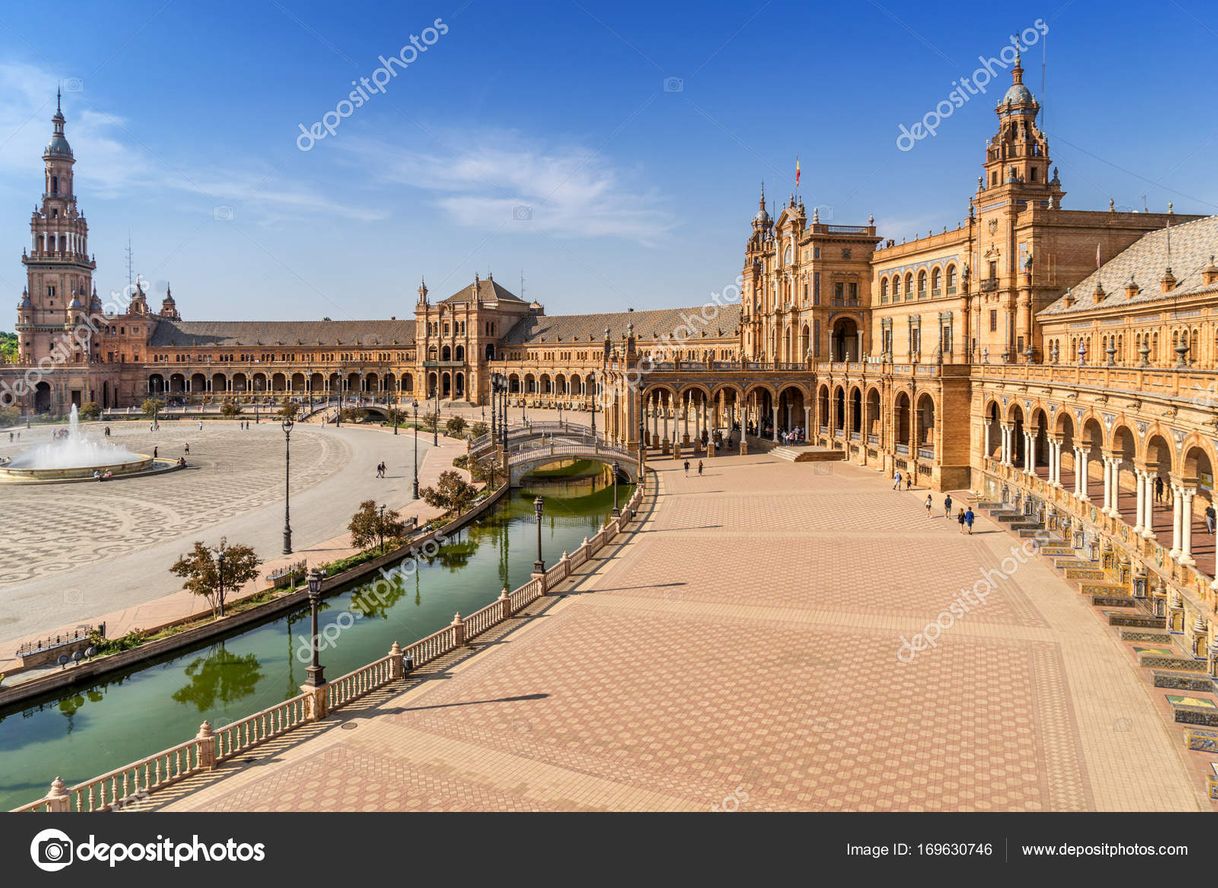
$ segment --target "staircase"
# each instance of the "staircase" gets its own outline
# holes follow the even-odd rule
[[[1184,741],[1186,749],[1218,756],[1218,683],[1206,672],[1206,661],[1193,656],[1187,648],[1186,634],[1168,629],[1166,617],[1155,615],[1148,606],[1148,599],[1135,597],[1130,584],[1110,575],[1101,564],[1080,556],[1067,541],[1054,534],[1041,545],[1037,554],[1049,560],[1066,582],[1088,598],[1110,626],[1114,627],[1132,657],[1147,674],[1148,682],[1155,688],[1173,692],[1164,694],[1177,723],[1186,727]],[[1026,516],[1002,503],[982,502],[976,505],[1000,525],[1020,536],[1035,534],[1040,528]],[[1207,793],[1211,800],[1218,801],[1218,763],[1213,763],[1207,782]]]

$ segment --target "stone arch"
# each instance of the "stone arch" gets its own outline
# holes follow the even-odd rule
[[[894,398],[892,410],[893,414],[893,424],[895,443],[898,452],[909,453],[911,426],[911,406],[909,393],[902,390],[897,392]]]
[[[879,387],[872,386],[867,390],[865,413],[865,421],[864,428],[866,432],[868,443],[879,445],[882,426],[881,405],[882,401]]]
[[[933,458],[936,451],[938,440],[936,421],[937,413],[935,398],[930,392],[923,392],[917,397],[916,429],[919,451],[930,450],[929,458]]]

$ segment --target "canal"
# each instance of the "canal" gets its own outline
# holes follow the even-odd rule
[[[70,786],[191,738],[205,719],[218,728],[297,694],[306,674],[309,616],[307,607],[219,640],[139,666],[89,687],[80,687],[0,714],[0,812],[42,797],[56,775]],[[386,595],[369,596],[367,586],[354,587],[324,600],[319,627],[323,635],[329,625],[334,642],[322,649],[321,660],[328,678],[336,678],[385,654],[395,640],[404,645],[448,625],[456,611],[465,615],[493,601],[505,585],[513,589],[528,580],[536,554],[535,496],[544,496],[543,550],[548,565],[596,531],[613,508],[612,485],[608,470],[590,479],[534,481],[508,495],[489,512],[451,538]],[[617,493],[623,504],[634,489],[621,484]],[[344,616],[340,635],[338,617],[348,611],[357,619]]]

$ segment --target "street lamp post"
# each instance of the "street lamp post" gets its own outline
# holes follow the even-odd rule
[[[615,518],[620,517],[621,514],[618,503],[618,476],[620,469],[618,461],[614,460],[612,464],[613,482],[613,509],[612,513]]]
[[[594,440],[596,437],[596,415],[599,390],[599,383],[594,379],[592,387],[591,420],[591,433]]]
[[[537,531],[537,558],[533,567],[534,574],[544,573],[545,569],[545,563],[542,556],[542,524],[544,501],[541,496],[537,496],[534,503]]]
[[[492,442],[497,442],[497,405],[496,401],[498,388],[498,374],[494,373],[491,377],[490,384],[490,397],[492,409],[491,424],[491,438]]]
[[[434,424],[433,427],[433,446],[438,446],[438,430],[440,415],[439,396],[440,398],[439,383],[439,375],[437,374],[435,390],[434,392],[435,398]]]
[[[308,596],[310,604],[311,620],[311,662],[307,670],[306,686],[315,688],[325,685],[324,670],[319,661],[318,626],[318,618],[322,580],[322,573],[315,568],[310,574],[308,580]]]
[[[285,513],[283,535],[283,555],[292,554],[292,533],[290,525],[290,435],[295,422],[289,417],[285,417],[281,424],[285,435]]]
[[[417,399],[412,401],[414,424],[414,444],[413,467],[413,499],[417,500],[419,496],[418,455],[418,412],[419,404]]]
[[[396,405],[388,408],[392,410],[394,427],[394,434],[396,437],[399,433],[399,411]]]
[[[378,519],[378,551],[383,553],[384,549],[384,521],[385,505],[381,504],[379,508]]]

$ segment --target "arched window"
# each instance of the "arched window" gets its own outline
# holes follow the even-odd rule
[[[956,265],[948,265],[946,272],[946,295],[953,295],[956,291]]]
[[[936,297],[942,295],[941,285],[942,283],[942,271],[939,267],[935,267],[932,272],[931,279],[931,296]]]
[[[914,280],[912,272],[905,275],[905,300],[910,302],[914,297]]]
[[[880,291],[881,303],[887,303],[889,296],[889,287],[887,278],[882,278],[880,284]]]
[[[925,299],[927,296],[927,275],[925,270],[921,270],[918,275],[918,282],[917,299]]]
[[[894,276],[892,280],[892,289],[893,301],[899,301],[900,297],[900,280],[899,276]]]

